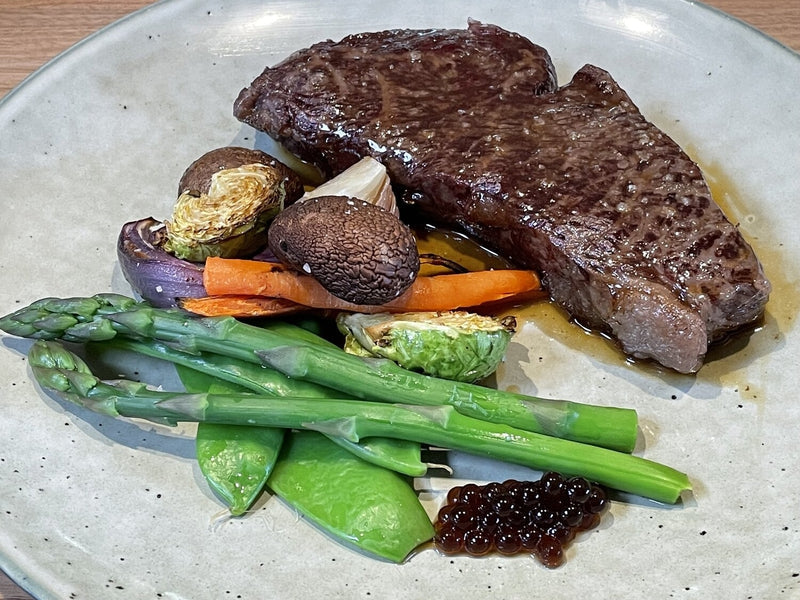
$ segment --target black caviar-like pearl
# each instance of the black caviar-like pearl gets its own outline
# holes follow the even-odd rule
[[[535,525],[529,525],[521,529],[520,535],[520,539],[523,549],[533,552],[536,550],[538,543],[544,533],[542,529]]]
[[[464,535],[464,550],[471,555],[482,556],[491,551],[493,544],[493,537],[489,532],[479,527],[468,530]]]
[[[495,513],[502,517],[506,517],[514,510],[515,506],[513,498],[505,494],[494,497],[490,502]]]
[[[461,489],[459,497],[459,503],[464,504],[472,504],[478,502],[481,491],[481,489],[478,485],[470,483],[463,486]]]
[[[464,530],[471,528],[475,524],[476,515],[475,511],[470,506],[464,505],[458,505],[449,513],[449,522],[455,527],[459,529]]]
[[[551,536],[544,534],[539,541],[535,555],[545,566],[552,568],[559,566],[563,563],[564,557],[562,545],[559,541]]]
[[[434,526],[434,545],[445,554],[467,553],[474,556],[482,556],[493,551],[507,555],[528,552],[548,567],[557,567],[564,562],[564,549],[574,538],[577,532],[595,527],[607,502],[604,489],[580,477],[566,478],[557,473],[547,472],[537,481],[507,480],[503,482],[493,482],[480,486],[472,483],[455,487],[448,492],[446,504],[439,510]]]
[[[584,504],[588,512],[593,513],[598,513],[602,511],[606,503],[606,496],[604,491],[598,486],[593,486],[590,493]]]
[[[457,486],[452,488],[448,491],[447,498],[447,504],[453,504],[458,502],[462,490],[462,486]]]
[[[522,549],[522,544],[519,533],[514,527],[501,527],[495,532],[494,543],[499,553],[510,555],[518,553]]]
[[[463,551],[464,545],[464,540],[462,531],[452,526],[446,526],[435,534],[434,539],[435,546],[441,551],[447,554],[454,554]]]
[[[586,479],[579,477],[574,477],[567,480],[565,488],[568,496],[572,502],[583,503],[588,499],[592,490],[591,485]]]
[[[559,474],[554,472],[548,472],[543,475],[541,479],[543,490],[547,493],[553,495],[558,495],[564,487],[565,482],[563,477]]]

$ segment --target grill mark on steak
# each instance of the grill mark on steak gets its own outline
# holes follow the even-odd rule
[[[440,221],[460,227],[520,265],[538,270],[552,298],[583,324],[613,335],[630,356],[653,359],[682,373],[699,369],[710,342],[760,317],[771,288],[751,248],[713,200],[699,167],[667,136],[643,117],[633,102],[606,71],[588,64],[579,70],[568,84],[558,87],[549,53],[525,38],[492,25],[471,22],[466,30],[398,30],[352,35],[339,42],[326,41],[296,53],[260,75],[238,96],[233,113],[242,121],[280,140],[290,150],[334,176],[367,154],[385,163],[393,181],[405,187],[404,200]]]

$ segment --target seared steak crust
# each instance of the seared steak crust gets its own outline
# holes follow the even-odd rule
[[[404,199],[436,219],[462,228],[522,265],[539,271],[552,298],[584,325],[612,334],[630,356],[653,359],[683,373],[699,369],[710,342],[760,317],[771,288],[750,246],[714,203],[699,168],[672,140],[647,120],[608,73],[589,64],[578,71],[570,83],[558,88],[551,59],[545,50],[522,37],[499,28],[472,22],[466,30],[397,30],[349,36],[340,42],[323,42],[296,53],[275,67],[268,68],[239,95],[233,111],[239,119],[272,136],[332,176],[368,154],[385,163],[393,180],[405,188]]]

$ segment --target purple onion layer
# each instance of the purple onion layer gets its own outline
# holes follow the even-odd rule
[[[150,217],[141,220],[129,222],[122,227],[117,244],[117,256],[123,275],[135,292],[145,300],[158,307],[167,307],[176,306],[179,298],[194,298],[207,296],[203,283],[203,265],[179,259],[163,250],[161,244],[166,233],[164,225],[155,219]]]

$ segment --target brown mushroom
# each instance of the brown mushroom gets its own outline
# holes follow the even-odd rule
[[[365,201],[343,196],[322,196],[303,200],[286,209],[272,221],[268,234],[269,247],[282,262],[317,279],[332,294],[344,300],[358,304],[380,305],[396,298],[411,285],[419,269],[419,258],[415,238],[410,229],[391,213]]]
[[[178,191],[178,196],[187,193],[197,196],[208,193],[212,175],[218,171],[236,168],[250,164],[260,164],[273,168],[280,173],[283,178],[286,195],[285,204],[291,204],[304,194],[304,190],[302,182],[298,174],[275,158],[259,150],[233,146],[216,148],[208,152],[191,163],[184,172],[179,182]]]

